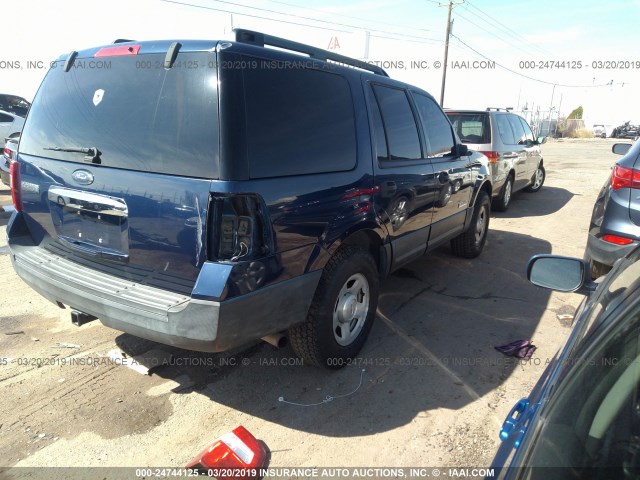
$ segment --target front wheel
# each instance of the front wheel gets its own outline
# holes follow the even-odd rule
[[[372,327],[377,306],[379,290],[379,278],[375,263],[371,255],[362,248],[347,246],[338,250],[325,267],[311,305],[306,322],[289,328],[289,340],[296,354],[309,364],[335,369],[347,365],[349,360],[355,357],[362,347]]]
[[[451,247],[454,255],[465,258],[475,258],[481,253],[486,242],[489,227],[490,207],[490,202],[489,197],[485,191],[480,191],[476,200],[476,204],[470,225],[466,231],[451,240]]]
[[[542,164],[540,164],[537,169],[534,175],[533,179],[533,183],[527,187],[526,187],[525,191],[532,193],[538,192],[542,187],[544,183],[546,177],[546,173],[544,168]]]

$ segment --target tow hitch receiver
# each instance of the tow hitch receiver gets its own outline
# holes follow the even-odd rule
[[[82,325],[90,322],[97,319],[97,317],[75,310],[71,310],[71,318],[73,325],[78,326],[78,327]]]

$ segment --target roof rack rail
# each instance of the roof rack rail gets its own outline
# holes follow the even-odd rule
[[[122,39],[120,38],[113,41],[114,44],[120,43],[123,43],[135,41],[136,40],[126,39]]]
[[[513,110],[513,107],[504,107],[506,108],[498,107],[487,107],[486,111],[505,111],[509,112]]]
[[[382,76],[389,77],[385,70],[377,66],[349,57],[343,55],[337,54],[312,46],[259,32],[243,29],[234,29],[237,42],[264,47],[266,45],[307,54],[312,58],[324,61],[332,61],[365,70]]]

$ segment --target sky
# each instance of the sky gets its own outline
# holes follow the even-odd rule
[[[16,94],[32,100],[51,60],[71,51],[110,43],[118,37],[139,40],[164,39],[230,39],[233,27],[256,30],[323,48],[375,63],[385,68],[391,77],[423,88],[440,100],[447,19],[447,2],[434,0],[318,0],[314,1],[296,0],[21,0],[12,4],[12,15],[5,19],[6,34],[0,48],[0,92]],[[511,107],[515,110],[565,116],[582,105],[587,126],[595,124],[618,125],[624,121],[640,123],[640,33],[640,0],[582,1],[540,0],[536,1],[456,0],[452,13],[453,21],[445,86],[444,107],[482,109],[489,107]]]

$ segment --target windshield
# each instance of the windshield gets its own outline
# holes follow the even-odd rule
[[[74,149],[98,148],[102,166],[195,177],[218,178],[217,69],[207,67],[215,64],[215,54],[208,52],[180,53],[180,60],[170,69],[164,69],[164,54],[156,54],[88,59],[77,59],[69,72],[64,72],[63,62],[59,61],[48,73],[34,101],[22,134],[19,153],[80,163],[85,161],[84,155],[70,152]]]

